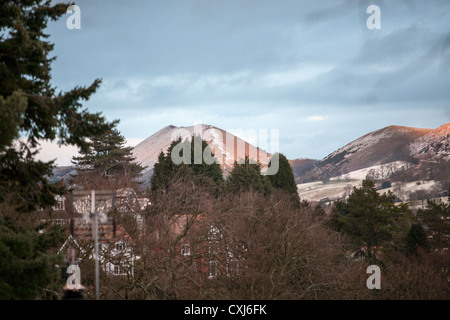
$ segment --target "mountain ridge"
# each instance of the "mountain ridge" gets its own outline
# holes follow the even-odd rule
[[[327,179],[343,175],[350,172],[374,166],[398,161],[410,163],[416,167],[425,157],[418,157],[418,154],[427,154],[429,158],[435,158],[438,154],[443,160],[450,159],[450,123],[441,126],[435,129],[427,129],[392,125],[368,133],[338,149],[316,163],[308,173],[311,179]],[[435,152],[430,154],[430,148]]]
[[[233,166],[234,162],[244,158],[247,156],[254,160],[270,158],[270,154],[257,146],[253,145],[236,135],[212,125],[204,124],[185,127],[182,126],[178,127],[171,125],[165,127],[150,136],[134,147],[133,154],[137,162],[151,169],[158,160],[158,155],[162,152],[166,153],[172,141],[176,139],[179,135],[184,139],[188,139],[195,134],[200,134],[208,144],[221,165],[223,169],[227,170]],[[228,140],[233,138],[233,141]]]
[[[431,175],[438,176],[443,169],[437,169],[429,166],[438,163],[445,169],[446,161],[450,161],[450,122],[435,129],[429,129],[392,125],[368,133],[348,143],[320,160],[306,158],[289,160],[295,176],[297,183],[322,180],[342,176],[350,172],[388,163],[402,162],[410,164],[404,172],[402,179],[412,179],[419,176],[427,178]],[[206,136],[206,140],[214,153],[222,155],[221,166],[225,173],[231,169],[235,161],[246,156],[252,156],[271,158],[269,153],[231,133],[212,125],[202,124],[200,129],[190,126],[186,127],[169,125],[162,128],[142,141],[133,148],[133,155],[136,159],[135,161],[147,167],[143,179],[147,185],[153,172],[153,167],[161,152],[166,152],[177,132],[186,138],[190,137],[196,132]],[[55,168],[51,181],[69,178],[71,171],[69,166]],[[233,143],[227,144],[226,137],[233,139]]]

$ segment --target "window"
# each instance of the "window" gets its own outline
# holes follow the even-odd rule
[[[119,275],[123,273],[122,272],[120,265],[114,265],[114,273],[115,275]]]
[[[64,219],[54,219],[53,222],[53,224],[61,226],[64,226],[66,224],[66,220]]]
[[[209,241],[208,244],[208,253],[211,255],[218,255],[219,251],[219,242],[217,241]]]
[[[219,229],[213,226],[211,226],[208,235],[208,253],[212,255],[217,255],[219,252],[219,237],[220,239]]]
[[[127,266],[125,262],[120,262],[122,263],[113,265],[113,274],[116,275],[125,275],[127,274],[126,269],[127,271]]]
[[[181,247],[181,254],[184,256],[189,256],[190,254],[190,245],[188,244],[182,244]]]
[[[208,240],[212,241],[220,239],[219,238],[219,229],[217,227],[213,226],[211,226],[209,231],[208,234]]]
[[[115,245],[115,247],[117,251],[121,251],[125,250],[126,244],[125,242],[116,242]]]
[[[218,261],[213,260],[208,262],[208,276],[209,278],[213,278],[217,276],[219,272],[218,263]]]
[[[55,199],[57,202],[57,204],[51,208],[56,211],[60,211],[65,210],[65,198],[66,197],[57,195],[55,198]]]
[[[237,259],[229,259],[227,262],[227,269],[226,267],[227,272],[227,276],[231,277],[232,276],[241,274],[240,273],[240,261]]]

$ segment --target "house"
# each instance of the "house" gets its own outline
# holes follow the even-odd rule
[[[166,243],[170,242],[174,244],[180,260],[185,259],[194,262],[198,271],[204,274],[206,278],[212,279],[222,274],[232,277],[240,274],[244,268],[246,247],[242,244],[236,243],[203,215],[181,214],[176,214],[168,220],[165,224],[160,226],[155,237],[162,240]]]
[[[134,244],[132,239],[123,226],[119,225],[115,226],[111,225],[99,225],[99,262],[103,270],[108,274],[116,276],[129,275],[133,275],[136,257],[134,253]],[[58,254],[66,254],[66,263],[74,263],[74,259],[67,258],[76,250],[78,258],[75,263],[78,264],[87,259],[94,259],[94,241],[92,235],[92,225],[88,224],[81,220],[77,220],[73,234],[70,234],[65,242],[58,251]]]
[[[143,220],[140,213],[151,203],[147,198],[139,197],[135,191],[130,188],[124,188],[114,192],[108,191],[96,191],[95,200],[95,206],[99,216],[99,259],[104,271],[112,275],[133,275],[135,258],[133,240],[122,225],[116,225],[114,220],[108,217],[107,213],[116,210],[121,213],[132,214],[138,224],[142,225]],[[57,204],[51,208],[44,210],[39,208],[38,213],[42,221],[63,226],[69,226],[68,230],[69,234],[65,242],[57,253],[66,255],[66,262],[68,264],[67,253],[76,250],[79,256],[77,264],[86,259],[93,259],[94,241],[92,235],[92,223],[90,215],[91,205],[90,192],[82,192],[77,191],[64,195],[55,197]],[[44,228],[41,232],[45,232]]]

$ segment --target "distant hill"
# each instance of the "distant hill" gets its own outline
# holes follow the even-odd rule
[[[136,159],[135,161],[146,167],[142,179],[144,187],[148,184],[153,173],[154,165],[157,163],[159,154],[162,152],[166,153],[172,141],[181,136],[183,140],[191,138],[193,134],[200,134],[205,141],[207,142],[216,158],[220,158],[221,165],[225,175],[233,166],[235,161],[248,157],[256,161],[260,161],[264,169],[270,158],[271,154],[260,148],[231,133],[217,127],[204,124],[202,125],[183,127],[178,127],[171,125],[165,127],[156,132],[135,146],[133,150],[133,155]],[[55,168],[53,177],[51,177],[51,181],[57,181],[62,179],[69,180],[70,174],[74,174],[74,168],[70,167],[59,167]]]
[[[184,139],[189,139],[194,134],[200,134],[203,140],[207,142],[214,155],[220,161],[225,177],[233,166],[235,161],[248,157],[256,161],[259,160],[264,168],[271,156],[269,153],[233,134],[217,127],[211,125],[203,124],[202,125],[183,127],[178,127],[171,125],[165,127],[150,136],[134,147],[133,154],[136,158],[136,162],[141,163],[143,166],[147,166],[147,170],[144,174],[143,179],[147,185],[153,173],[153,168],[158,159],[158,155],[162,152],[166,153],[173,140],[180,136]]]
[[[407,171],[402,175],[396,175],[404,180],[410,179],[411,181],[420,176],[421,179],[428,179],[435,166],[439,164],[446,164],[450,157],[450,123],[435,129],[427,129],[397,126],[391,126],[371,132],[347,144],[316,163],[306,175],[310,176],[314,180],[328,179],[334,177],[342,176],[355,171],[375,166],[379,166],[384,164],[400,162],[409,164],[405,167],[401,167]]]
[[[49,176],[49,181],[53,183],[63,180],[66,181],[70,181],[72,177],[71,175],[75,174],[75,170],[74,166],[58,166],[53,169],[53,174],[50,178]]]
[[[234,161],[245,158],[246,155],[255,160],[270,158],[270,154],[263,150],[253,145],[237,136],[215,126],[203,124],[203,125],[183,127],[178,127],[171,125],[163,128],[150,136],[134,147],[133,154],[136,158],[136,161],[151,169],[158,160],[158,155],[162,152],[166,153],[168,148],[173,140],[180,135],[184,139],[192,137],[194,131],[201,134],[203,139],[206,141],[217,158],[221,155],[222,168],[226,170],[234,165]]]
[[[420,160],[436,161],[442,159],[450,159],[450,122],[434,130],[431,130],[417,139],[409,145],[409,149],[412,156]]]
[[[306,173],[311,170],[311,169],[319,160],[304,158],[300,159],[288,160],[292,168],[296,182],[297,183],[301,183],[305,182],[306,179],[307,181],[307,176],[305,180],[305,177]]]
[[[321,160],[307,159],[291,159],[290,163],[297,183],[325,180],[337,177],[343,177],[353,172],[363,173],[368,172],[370,168],[379,168],[383,170],[390,164],[397,169],[390,172],[394,178],[403,181],[413,181],[419,179],[434,179],[442,181],[446,176],[450,180],[450,144],[450,122],[436,129],[427,129],[397,126],[390,126],[369,133],[347,144]],[[184,138],[192,137],[194,130],[199,130],[212,149],[216,156],[220,155],[222,160],[222,168],[225,174],[232,168],[234,161],[249,156],[254,159],[270,159],[269,153],[234,135],[224,130],[211,125],[180,127],[169,125],[154,133],[134,147],[133,153],[137,162],[147,167],[142,180],[148,185],[160,152],[166,152],[173,139],[180,135]],[[73,166],[56,167],[50,181],[69,180],[74,171]]]

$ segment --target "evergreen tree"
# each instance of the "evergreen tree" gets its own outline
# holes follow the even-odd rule
[[[227,179],[227,189],[229,192],[236,193],[246,192],[251,190],[264,193],[266,196],[272,192],[272,187],[269,180],[265,176],[261,174],[261,167],[260,163],[250,163],[250,159],[246,156],[243,163],[239,163],[235,160],[234,166],[229,175]]]
[[[185,164],[180,164],[178,165],[174,164],[170,156],[172,151],[178,144],[183,143],[182,139],[178,138],[172,142],[168,149],[165,155],[163,151],[159,154],[157,163],[155,163],[153,170],[153,174],[151,180],[151,191],[163,190],[167,190],[169,187],[169,181],[178,173],[182,170],[186,173],[186,168],[187,168]]]
[[[450,204],[442,203],[437,203],[431,200],[427,200],[427,205],[425,209],[418,210],[418,217],[422,220],[423,224],[428,230],[428,235],[431,236],[430,241],[430,245],[432,249],[437,249],[448,248],[450,244]]]
[[[165,154],[161,151],[158,157],[158,161],[154,164],[153,173],[151,179],[151,190],[153,191],[167,189],[169,184],[170,177],[174,174],[173,163],[168,161]]]
[[[212,153],[208,143],[199,136],[192,136],[190,147],[192,163],[187,165],[193,170],[195,176],[200,177],[207,177],[215,183],[222,183],[224,179],[223,178],[223,172],[217,160]],[[201,163],[196,164],[194,160],[196,156],[199,158],[200,152],[196,155],[195,147],[196,145],[201,146]],[[208,164],[205,158],[205,155],[211,156],[214,162]]]
[[[297,185],[295,181],[294,174],[291,166],[288,160],[284,155],[279,153],[275,153],[271,158],[269,163],[269,167],[271,167],[273,161],[278,161],[278,171],[273,175],[269,175],[267,176],[272,186],[277,189],[280,189],[292,195],[293,201],[300,205],[300,198],[299,198]]]
[[[72,161],[76,166],[77,173],[75,181],[88,186],[94,183],[101,181],[110,185],[112,181],[114,189],[133,185],[140,176],[144,168],[140,164],[136,163],[132,153],[133,147],[125,147],[126,140],[115,127],[103,134],[91,137],[90,148],[80,156],[73,157]],[[115,121],[114,126],[118,123]]]
[[[428,247],[428,243],[426,231],[424,229],[421,223],[413,223],[410,229],[407,234],[406,239],[406,250],[407,254],[417,254],[419,247],[425,249],[429,248]]]
[[[50,36],[44,33],[49,20],[56,20],[65,14],[69,4],[60,4],[52,5],[51,1],[31,0],[3,0],[0,7],[0,203],[1,207],[0,214],[0,295],[9,299],[32,299],[39,296],[43,289],[52,285],[59,276],[59,272],[54,266],[57,256],[49,254],[48,250],[58,244],[53,241],[48,241],[53,229],[48,227],[46,232],[41,234],[33,227],[18,227],[16,221],[22,220],[16,216],[25,213],[29,214],[37,208],[56,204],[55,194],[62,194],[65,190],[60,186],[50,184],[47,177],[52,175],[54,162],[37,161],[35,157],[40,140],[58,141],[63,145],[75,145],[84,150],[88,148],[87,137],[104,132],[111,126],[100,113],[90,113],[82,107],[81,100],[88,100],[100,85],[100,80],[96,80],[88,87],[77,87],[67,92],[57,92],[51,84],[51,63],[55,58],[49,56],[54,46],[46,39]]]
[[[217,160],[212,153],[208,144],[198,136],[192,136],[190,140],[183,140],[180,138],[173,140],[165,155],[162,151],[158,157],[158,161],[155,165],[153,174],[151,180],[151,191],[168,190],[170,180],[177,176],[188,176],[193,179],[193,182],[198,185],[208,186],[214,189],[220,188],[224,182],[222,170]],[[195,163],[196,153],[195,146],[201,147],[196,152],[201,151],[201,159],[199,158],[200,163]],[[184,161],[176,165],[172,159],[172,152],[178,158]],[[211,155],[212,163],[208,163],[203,154]],[[185,153],[185,151],[190,153]]]
[[[80,100],[86,100],[99,88],[100,80],[96,80],[89,87],[76,87],[68,92],[58,94],[51,84],[51,63],[56,57],[48,57],[54,45],[46,40],[49,36],[44,31],[49,20],[56,20],[67,11],[68,4],[51,5],[51,1],[31,0],[4,0],[0,9],[0,155],[0,201],[10,200],[10,204],[16,207],[17,211],[32,210],[39,206],[55,205],[54,194],[62,192],[61,188],[49,185],[46,177],[52,174],[53,162],[36,161],[34,157],[40,139],[51,140],[59,139],[59,143],[76,145],[84,150],[88,147],[85,137],[103,132],[111,126],[99,113],[90,113],[83,109]],[[19,133],[22,137],[21,141],[16,141]],[[15,141],[19,147],[14,146]]]
[[[62,257],[53,254],[49,251],[57,245],[60,246],[63,242],[62,232],[56,227],[50,228],[45,232],[41,234],[37,228],[24,228],[12,223],[9,217],[0,216],[0,300],[23,299],[33,299],[44,296],[44,288],[50,287],[54,290],[58,290],[58,285],[60,277],[60,273],[55,265],[62,263]]]
[[[361,188],[355,188],[348,198],[346,205],[340,204],[341,214],[334,223],[345,232],[349,234],[355,245],[358,249],[363,247],[366,255],[368,259],[376,259],[376,248],[387,244],[393,237],[396,225],[401,216],[407,214],[408,210],[407,206],[402,205],[398,206],[394,205],[395,196],[390,192],[380,195],[377,190],[373,181],[364,179]]]
[[[334,205],[332,211],[332,212],[329,223],[330,227],[335,230],[339,232],[344,232],[344,224],[343,219],[344,217],[349,215],[349,210],[348,205],[346,201],[338,200],[334,203]]]

